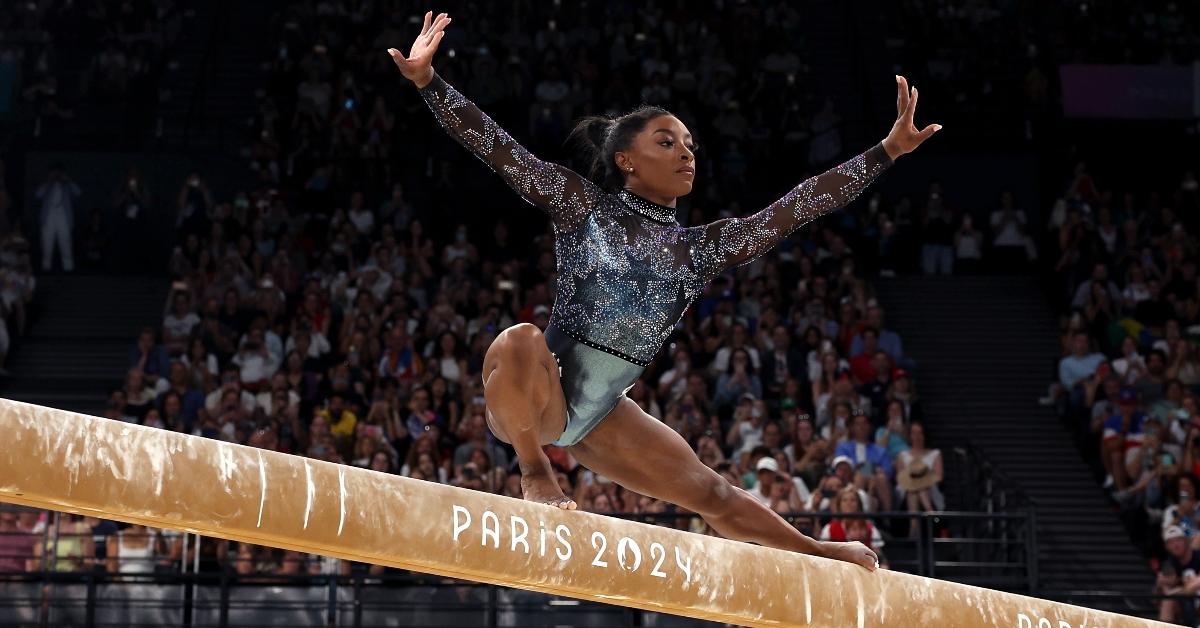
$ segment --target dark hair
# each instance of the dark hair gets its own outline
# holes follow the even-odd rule
[[[573,129],[568,139],[578,144],[589,162],[589,178],[613,192],[620,189],[624,186],[625,176],[615,164],[614,157],[616,152],[628,149],[633,139],[652,118],[672,114],[666,110],[655,106],[643,105],[638,108],[623,115],[613,118],[606,116],[588,116],[580,120]]]
[[[746,373],[749,375],[755,375],[756,373],[753,361],[749,352],[744,348],[739,347],[730,352],[726,373],[730,374],[734,373],[734,358],[740,354],[745,355],[747,363],[746,364]]]

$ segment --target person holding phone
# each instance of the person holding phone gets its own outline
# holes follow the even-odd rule
[[[496,436],[512,444],[520,459],[524,498],[572,510],[577,505],[560,488],[543,446],[556,443],[586,467],[635,492],[679,505],[698,514],[722,536],[787,550],[826,556],[876,568],[876,553],[861,543],[822,543],[805,536],[766,506],[703,464],[680,435],[625,396],[646,369],[688,307],[710,281],[730,269],[758,258],[800,227],[851,202],[900,156],[912,151],[942,127],[935,124],[918,130],[913,120],[919,93],[896,75],[897,116],[888,137],[843,164],[801,182],[779,200],[750,216],[729,218],[693,227],[682,227],[676,216],[676,199],[691,192],[697,169],[695,140],[685,124],[663,108],[645,106],[620,117],[593,116],[580,121],[572,135],[592,158],[591,178],[537,158],[433,70],[432,59],[452,18],[427,12],[421,32],[407,55],[394,48],[387,50],[401,74],[415,85],[441,127],[505,180],[524,199],[547,214],[554,226],[558,276],[554,306],[545,331],[526,323],[502,330],[486,353],[482,373],[488,405],[487,420]]]

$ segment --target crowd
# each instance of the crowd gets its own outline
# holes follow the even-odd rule
[[[35,137],[57,129],[96,132],[87,126],[99,120],[112,120],[93,116],[98,112],[126,112],[125,131],[147,128],[154,104],[170,95],[159,91],[161,77],[176,51],[172,49],[190,12],[173,0],[132,0],[89,2],[38,0],[11,5],[0,18],[0,114],[17,113],[17,119],[28,122]]]
[[[1081,163],[1051,213],[1049,228],[1057,249],[1053,266],[1064,304],[1062,357],[1058,365],[1058,378],[1047,400],[1056,400],[1060,411],[1078,433],[1083,447],[1135,535],[1142,538],[1145,551],[1163,566],[1160,589],[1198,591],[1200,583],[1190,562],[1191,547],[1200,547],[1195,506],[1197,478],[1200,473],[1200,377],[1200,285],[1197,281],[1196,215],[1200,207],[1200,187],[1191,171],[1179,171],[1175,185],[1144,194],[1114,188],[1112,182],[1093,177]],[[1163,619],[1196,622],[1193,606],[1168,602],[1163,605]]]
[[[0,377],[7,376],[6,361],[14,338],[18,338],[25,332],[36,286],[31,259],[30,243],[24,238],[17,221],[10,222],[11,197],[8,192],[7,173],[4,162],[0,159]]]
[[[127,373],[109,395],[106,417],[519,498],[520,478],[512,450],[492,437],[486,425],[481,373],[483,356],[499,331],[519,322],[547,325],[555,280],[552,232],[513,194],[481,182],[472,157],[445,137],[411,86],[402,83],[384,50],[412,37],[410,2],[334,3],[288,5],[273,26],[279,38],[250,156],[260,185],[222,198],[208,191],[201,172],[187,177],[175,202],[177,245],[168,263],[172,283],[160,326],[144,328],[129,350]],[[794,524],[816,538],[863,541],[882,551],[886,538],[918,533],[908,518],[873,521],[861,513],[943,509],[941,454],[926,443],[913,363],[875,298],[869,278],[882,260],[878,196],[797,232],[775,251],[715,279],[680,321],[665,348],[627,395],[683,435],[708,465],[780,513],[802,512]],[[800,33],[800,15],[786,3],[736,5],[733,20],[671,12],[657,5],[565,6],[534,2],[490,7],[445,41],[436,68],[535,153],[571,163],[560,147],[571,119],[610,106],[632,106],[644,97],[676,109],[714,150],[695,198],[681,199],[681,223],[717,219],[716,208],[739,215],[844,157],[832,108],[793,88],[808,72],[791,48],[775,49],[740,25],[762,22],[784,37]],[[624,489],[580,467],[566,449],[549,449],[562,487],[585,511],[675,515],[675,507]],[[206,538],[200,554],[208,567],[279,573],[332,568],[314,559],[245,545],[235,549]],[[166,568],[174,563],[176,538],[167,535],[148,544]],[[799,147],[809,163],[782,169],[772,151]],[[656,522],[703,528],[685,513]],[[692,66],[678,61],[699,54],[710,61]]]

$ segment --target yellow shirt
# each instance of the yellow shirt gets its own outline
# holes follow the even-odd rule
[[[357,419],[355,414],[349,410],[343,410],[340,417],[336,420],[330,416],[329,410],[322,410],[321,415],[325,417],[329,423],[330,431],[334,436],[354,436]]]

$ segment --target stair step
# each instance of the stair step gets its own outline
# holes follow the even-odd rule
[[[1044,302],[1039,282],[1030,277],[899,277],[879,280],[876,291],[887,312],[888,325],[901,334],[907,356],[916,361],[916,384],[922,396],[926,428],[943,451],[972,442],[983,451],[991,463],[1033,501],[1037,518],[1041,586],[1057,584],[1064,589],[1105,589],[1143,593],[1154,579],[1087,464],[1080,457],[1073,435],[1061,424],[1053,410],[1036,403],[1056,376],[1059,324]]]

